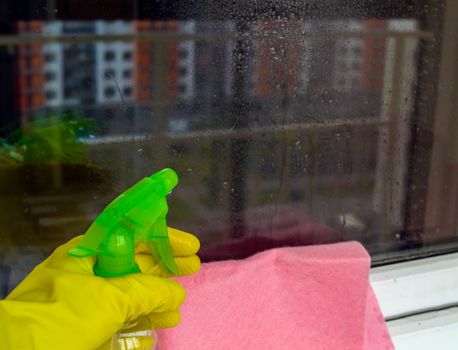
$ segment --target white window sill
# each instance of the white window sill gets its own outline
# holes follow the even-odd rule
[[[435,347],[441,349],[457,349],[458,339],[458,307],[453,307],[458,305],[458,253],[444,255],[374,268],[371,271],[370,281],[378,300],[383,314],[388,323],[388,328],[394,342],[396,349],[431,349]]]
[[[417,315],[390,321],[388,323],[388,329],[397,350],[429,350],[433,349],[448,350],[456,350],[458,347],[458,308],[454,307],[439,311],[432,311]]]

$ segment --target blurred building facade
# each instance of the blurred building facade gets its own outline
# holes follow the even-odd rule
[[[21,115],[27,111],[39,109],[44,106],[45,102],[44,89],[44,65],[43,44],[26,44],[17,46],[16,60],[17,80],[15,83],[15,104]],[[21,22],[17,23],[17,30],[19,34],[28,33],[41,33],[43,30],[43,22],[39,21],[32,21],[28,22]]]
[[[154,113],[153,109],[144,107],[152,101],[155,91],[164,90],[163,96],[171,102],[181,103],[187,114],[192,114],[194,109],[188,106],[210,100],[223,101],[232,95],[234,40],[229,37],[234,30],[234,24],[229,21],[215,25],[210,22],[182,21],[100,21],[43,21],[17,22],[18,34],[75,35],[98,35],[146,33],[204,33],[228,35],[229,39],[206,42],[179,40],[163,43],[152,40],[110,41],[58,43],[19,45],[16,55],[18,75],[16,86],[16,104],[23,115],[44,108],[56,108],[86,106],[86,113],[100,115],[89,110],[106,109],[114,113],[113,107],[123,105],[126,113],[135,114],[135,108],[128,112],[129,106],[137,104],[142,108],[141,114]],[[382,90],[386,78],[385,61],[392,53],[385,37],[371,36],[345,36],[338,33],[359,33],[363,31],[386,31],[388,27],[396,28],[397,20],[369,20],[324,21],[297,20],[281,21],[260,21],[252,23],[250,31],[255,34],[246,53],[249,57],[247,94],[267,105],[266,99],[288,97],[293,109],[327,118],[356,116],[367,117],[366,112],[380,110]],[[160,68],[165,74],[165,85],[159,80],[155,57],[160,52],[161,59]],[[347,104],[348,97],[357,100],[357,104]],[[78,68],[82,65],[86,68],[82,74]]]
[[[118,41],[110,42],[98,41],[94,43],[88,42],[79,42],[75,39],[75,43],[66,43],[24,44],[17,47],[15,52],[18,77],[15,83],[15,104],[24,122],[43,111],[60,110],[66,108],[79,108],[84,114],[100,119],[109,118],[111,123],[123,123],[122,118],[135,118],[136,109],[130,107],[134,104],[150,104],[158,82],[153,71],[155,51],[159,49],[153,42],[137,40],[126,42]],[[16,30],[19,35],[39,35],[62,36],[95,35],[128,34],[150,32],[181,32],[192,33],[194,29],[194,22],[162,21],[99,21],[42,21],[18,22]],[[167,82],[166,95],[171,100],[190,100],[194,95],[195,50],[193,41],[176,42],[166,46],[165,65]],[[119,112],[119,105],[123,105],[123,111]],[[152,108],[146,108],[151,114]],[[86,69],[80,70],[81,65]]]

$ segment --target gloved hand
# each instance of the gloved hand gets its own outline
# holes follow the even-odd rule
[[[148,317],[154,328],[165,328],[174,326],[181,320],[178,309],[185,297],[185,291],[177,282],[167,279],[168,274],[159,265],[142,245],[137,246],[136,260],[143,273],[113,278],[95,277],[92,270],[96,257],[76,258],[67,255],[67,250],[76,245],[80,236],[56,249],[52,255],[32,271],[11,293],[6,299],[0,302],[0,330],[1,348],[19,350],[47,349],[86,350],[101,348],[126,322],[135,320],[142,316]],[[197,272],[200,266],[200,261],[196,254],[200,245],[198,239],[193,235],[173,229],[169,229],[169,236],[178,269],[183,275]]]

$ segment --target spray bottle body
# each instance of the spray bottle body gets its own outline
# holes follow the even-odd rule
[[[141,271],[135,261],[134,250],[135,252],[135,237],[132,231],[126,229],[122,226],[118,226],[111,234],[110,233],[101,245],[101,249],[107,253],[98,256],[94,269],[95,274],[102,277],[118,277],[133,273],[137,273]],[[157,349],[157,336],[148,317],[144,316],[136,320],[127,322],[111,337],[110,350],[144,350]]]
[[[148,318],[144,316],[132,322],[125,323],[118,332],[112,336],[110,350],[157,350],[157,335]]]
[[[77,246],[68,251],[71,256],[78,257],[97,256],[97,261],[94,267],[94,274],[106,278],[118,277],[141,272],[135,260],[135,244],[140,241],[145,242],[154,258],[167,270],[173,275],[178,274],[168,236],[166,220],[168,209],[166,197],[178,183],[178,177],[172,169],[165,169],[144,179],[126,191],[109,204],[93,223]],[[126,323],[121,328],[111,339],[111,350],[148,350],[157,348],[157,338],[149,319],[145,316],[137,320]]]

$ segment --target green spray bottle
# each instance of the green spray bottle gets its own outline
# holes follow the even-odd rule
[[[96,255],[97,259],[93,269],[95,275],[103,277],[117,277],[140,272],[139,268],[135,261],[135,245],[140,241],[145,243],[153,256],[159,264],[173,275],[177,275],[178,273],[168,236],[166,217],[168,210],[166,197],[176,186],[178,182],[178,175],[171,169],[165,169],[143,179],[112,201],[95,220],[89,228],[77,246],[67,251],[72,257],[85,257]],[[137,349],[135,340],[129,334],[139,334],[144,337],[156,336],[149,325],[145,325],[146,320],[140,320],[126,325],[112,338],[112,349]],[[139,330],[142,325],[147,329]]]

